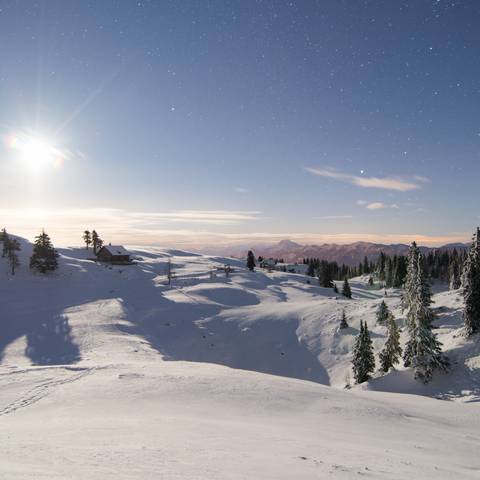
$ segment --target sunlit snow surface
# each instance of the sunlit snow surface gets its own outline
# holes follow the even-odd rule
[[[135,250],[136,265],[109,268],[86,259],[92,254],[81,249],[61,250],[59,272],[45,276],[31,274],[27,269],[30,246],[22,242],[22,265],[16,277],[9,276],[5,259],[0,259],[0,442],[0,479],[234,479],[399,478],[478,478],[480,474],[480,374],[480,341],[466,340],[461,334],[461,300],[457,292],[440,292],[435,295],[436,330],[454,366],[450,375],[438,375],[429,387],[413,381],[411,371],[402,369],[346,391],[343,387],[349,380],[350,350],[361,319],[368,321],[377,353],[383,347],[385,328],[375,325],[375,312],[384,292],[370,289],[363,278],[352,281],[354,300],[345,300],[301,275],[245,271],[241,261],[159,249]],[[386,300],[403,326],[398,293],[390,290]],[[167,259],[171,259],[175,276],[171,286],[166,285]],[[345,308],[350,328],[338,331],[341,309]],[[235,269],[227,279],[221,268],[226,262]]]

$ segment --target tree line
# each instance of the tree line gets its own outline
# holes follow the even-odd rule
[[[304,258],[303,262],[307,267],[307,276],[318,277],[321,286],[329,287],[334,280],[342,280],[367,274],[374,276],[387,288],[399,288],[403,286],[407,273],[407,255],[396,255],[390,256],[381,251],[376,261],[369,260],[367,256],[356,266],[340,265],[335,261],[328,261],[317,258]],[[465,249],[453,250],[432,250],[426,255],[422,255],[422,266],[428,277],[449,283],[451,289],[460,289],[461,277],[467,253]]]

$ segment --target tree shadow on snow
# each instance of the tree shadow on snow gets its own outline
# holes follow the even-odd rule
[[[80,360],[80,351],[78,346],[73,341],[70,328],[67,317],[60,315],[48,320],[39,322],[33,329],[28,332],[26,336],[27,342],[25,353],[31,360],[33,364],[40,365],[47,365],[70,364]]]

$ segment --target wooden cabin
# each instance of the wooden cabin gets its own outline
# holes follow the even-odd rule
[[[97,253],[97,258],[99,261],[112,263],[119,264],[127,264],[131,263],[131,258],[130,254],[123,246],[113,245],[106,245],[101,248]]]

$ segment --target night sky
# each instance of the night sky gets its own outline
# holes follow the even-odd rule
[[[393,242],[416,238],[430,245],[468,239],[480,217],[480,1],[224,1],[0,1],[0,219],[11,232],[31,236],[44,226],[59,242],[80,243],[83,228],[95,228],[121,243],[185,243],[290,238],[307,242],[371,240]]]

